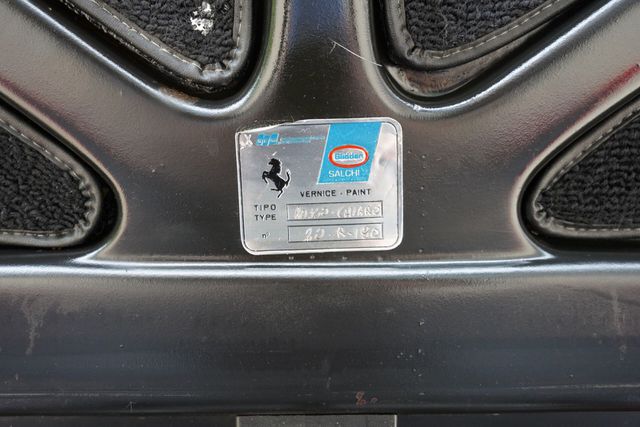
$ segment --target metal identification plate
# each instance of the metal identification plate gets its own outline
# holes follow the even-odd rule
[[[402,241],[402,135],[399,123],[389,118],[308,120],[240,132],[236,134],[241,235],[243,245],[248,252],[256,255],[269,254],[378,250],[394,249]]]

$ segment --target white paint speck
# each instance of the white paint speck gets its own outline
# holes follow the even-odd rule
[[[214,24],[213,20],[215,13],[212,8],[210,3],[203,1],[200,7],[193,11],[190,20],[193,30],[198,32],[202,34],[203,36],[207,36],[212,29]]]

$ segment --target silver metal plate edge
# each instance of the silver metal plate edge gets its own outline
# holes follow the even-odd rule
[[[241,128],[236,131],[235,136],[236,170],[238,198],[238,220],[240,228],[240,237],[242,246],[249,254],[257,256],[268,255],[279,255],[325,253],[353,252],[389,251],[396,248],[402,243],[404,236],[404,212],[403,207],[404,203],[403,184],[403,140],[402,127],[398,121],[389,117],[353,117],[355,118],[311,119],[306,119],[289,122],[282,122],[261,127]],[[356,248],[342,248],[338,249],[330,248],[325,249],[275,250],[257,251],[248,247],[245,242],[245,234],[243,217],[241,172],[240,163],[239,136],[244,132],[268,131],[275,128],[286,125],[311,125],[355,122],[353,121],[369,122],[380,121],[391,125],[396,129],[397,159],[397,196],[398,237],[394,243],[386,247]]]

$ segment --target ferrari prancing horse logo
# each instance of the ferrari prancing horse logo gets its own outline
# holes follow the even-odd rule
[[[287,187],[290,181],[290,173],[288,169],[286,172],[286,180],[280,176],[281,170],[281,161],[273,157],[268,164],[272,166],[270,170],[262,172],[262,180],[266,183],[268,183],[267,179],[272,181],[275,187],[270,190],[274,191],[278,191],[278,199],[282,195],[285,187]]]

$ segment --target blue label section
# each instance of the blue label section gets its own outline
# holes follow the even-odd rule
[[[276,132],[272,133],[264,133],[258,134],[255,145],[258,146],[284,145],[289,144],[308,144],[312,142],[319,141],[323,141],[326,137],[323,135],[299,136],[281,136],[279,133]]]
[[[321,183],[364,182],[368,181],[381,127],[381,122],[358,122],[354,123],[339,123],[331,124],[326,141],[318,182]]]

